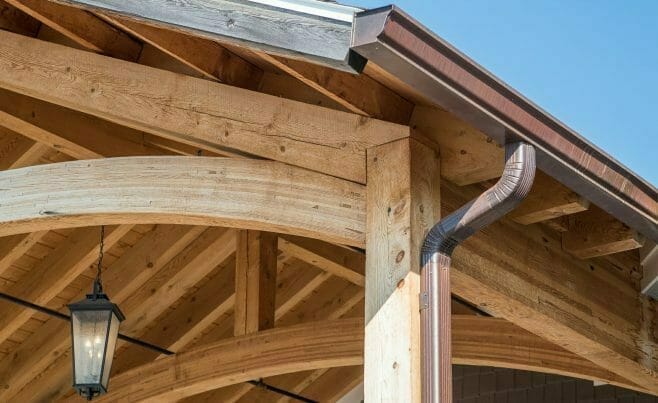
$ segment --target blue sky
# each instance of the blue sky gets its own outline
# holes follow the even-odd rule
[[[391,0],[387,1],[365,0],[344,0],[340,2],[371,9],[393,2],[537,104],[600,147],[654,185],[658,186],[658,2],[654,0],[442,0]]]

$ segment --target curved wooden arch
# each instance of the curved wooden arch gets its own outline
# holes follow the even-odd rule
[[[52,229],[107,224],[167,223],[235,227],[293,234],[361,247],[365,244],[365,189],[362,185],[273,161],[224,158],[175,156],[171,157],[125,157],[57,163],[0,172],[0,236]]]
[[[516,369],[554,374],[603,382],[643,392],[648,392],[635,384],[583,358],[560,347],[503,319],[468,315],[452,315],[453,364],[474,365]]]
[[[171,401],[237,383],[280,374],[324,368],[358,365],[363,364],[363,321],[359,319],[340,319],[273,329],[221,341],[186,352],[163,358],[113,377],[110,382],[108,393],[97,401]]]
[[[363,364],[364,323],[361,318],[324,321],[272,329],[221,341],[151,362],[113,377],[110,383],[110,392],[98,401],[171,401],[253,379],[315,369]],[[601,381],[622,387],[647,392],[638,386],[503,319],[468,315],[453,315],[453,364],[489,366],[527,370]]]

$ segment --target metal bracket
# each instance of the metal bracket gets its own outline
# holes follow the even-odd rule
[[[419,302],[420,310],[428,309],[429,307],[429,297],[428,293],[424,292],[419,294]]]

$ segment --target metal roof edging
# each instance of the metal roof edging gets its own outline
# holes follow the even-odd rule
[[[353,50],[421,93],[424,97],[492,137],[501,145],[517,140],[527,141],[536,148],[538,166],[547,173],[650,239],[658,242],[657,189],[633,173],[604,152],[529,101],[396,7],[388,6],[358,13],[355,19]]]

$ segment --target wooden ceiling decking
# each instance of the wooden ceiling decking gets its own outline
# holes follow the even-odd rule
[[[361,76],[147,25],[115,16],[96,14],[45,0],[0,0],[0,30],[0,83],[0,170],[70,161],[115,157],[175,155],[271,159],[319,172],[365,188],[365,148],[409,136],[441,152],[441,207],[445,214],[458,208],[502,174],[503,151],[493,140],[418,96],[371,64]],[[512,215],[482,232],[456,251],[452,293],[478,307],[479,312],[455,303],[455,311],[492,322],[467,323],[471,318],[455,318],[455,362],[527,368],[596,379],[644,391],[658,391],[646,378],[633,378],[638,368],[624,364],[616,372],[587,361],[608,348],[632,360],[653,347],[653,336],[646,336],[647,315],[655,309],[653,302],[639,295],[641,236],[549,176],[539,173],[530,196]],[[259,324],[236,330],[236,295],[236,268],[248,254],[249,230],[232,228],[162,224],[124,223],[107,228],[104,287],[128,317],[120,331],[176,352],[184,352],[263,329]],[[320,321],[364,318],[365,241],[338,237],[329,240],[350,246],[280,233],[276,239],[276,287],[268,298],[274,305],[275,328]],[[98,247],[98,227],[46,228],[0,238],[0,291],[61,311],[90,289]],[[72,398],[68,324],[0,300],[0,401],[58,401]],[[363,380],[363,366],[359,364],[315,369],[267,377],[264,382],[321,401],[334,401]],[[286,401],[284,397],[243,382],[187,397],[187,402]],[[556,362],[539,357],[504,361],[500,345],[484,345],[485,336],[469,336],[474,329],[522,334],[515,346],[541,346]],[[112,378],[159,359],[157,353],[123,343],[117,349]],[[207,112],[241,110],[242,124],[230,115],[221,121]],[[88,83],[118,83],[115,88],[86,88]],[[13,65],[32,66],[34,71],[11,71]],[[216,139],[219,127],[223,127],[229,140]],[[358,138],[346,138],[347,127],[360,133]],[[222,84],[202,87],[198,78]],[[328,151],[319,154],[315,140]],[[483,312],[508,320],[487,318]],[[517,326],[536,331],[525,334]]]

